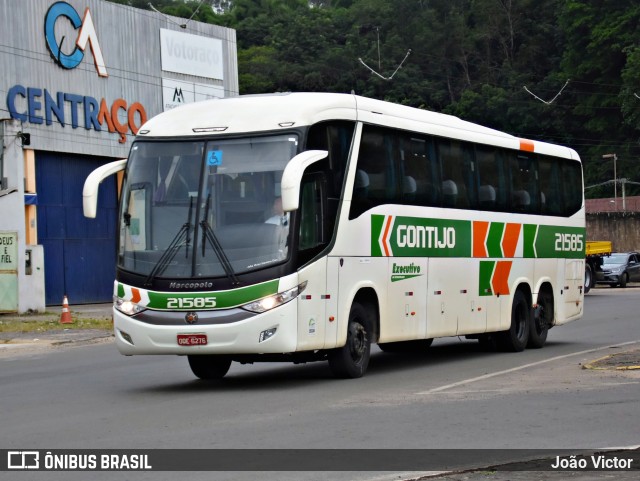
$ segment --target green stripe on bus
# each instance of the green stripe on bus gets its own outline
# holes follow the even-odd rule
[[[471,257],[472,222],[468,221],[444,219],[435,219],[395,216],[393,226],[393,231],[390,236],[389,243],[394,256],[403,257],[419,256],[428,257]]]
[[[479,296],[491,296],[492,292],[491,281],[495,266],[496,262],[494,261],[480,261],[479,282]]]
[[[534,258],[536,257],[534,248],[534,244],[538,226],[529,224],[523,224],[523,239],[524,243],[523,254],[525,258]]]
[[[488,257],[495,257],[499,258],[503,256],[501,243],[505,227],[505,223],[492,222],[490,226],[486,241]]]
[[[384,256],[380,246],[379,241],[382,231],[384,224],[385,216],[381,215],[371,215],[371,255],[374,257],[379,257]]]
[[[183,311],[221,309],[236,307],[276,294],[279,284],[279,280],[274,280],[263,283],[224,291],[190,292],[166,292],[146,291],[149,298],[148,308],[160,310]],[[119,283],[118,290],[119,295],[124,296],[124,287]]]
[[[586,229],[560,226],[546,226],[539,226],[535,242],[536,257],[541,258],[570,258],[577,259],[584,258],[585,254],[585,241]]]
[[[381,237],[388,217],[381,215],[371,215],[371,255],[375,257],[386,256],[385,250],[397,257],[451,257],[468,258],[472,257],[472,222],[464,220],[441,219],[394,216],[391,231],[384,240],[386,247],[384,251],[380,245]],[[527,258],[562,258],[579,259],[585,256],[585,239],[586,229],[579,227],[551,226],[546,225],[522,224],[522,257]],[[502,245],[506,224],[501,222],[490,222],[486,241],[487,257],[494,258],[503,258]]]

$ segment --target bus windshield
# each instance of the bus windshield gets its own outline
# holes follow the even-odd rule
[[[297,153],[298,139],[294,134],[209,141],[138,141],[132,148],[122,192],[118,262],[120,269],[147,276],[147,285],[155,278],[183,279],[226,276],[234,281],[237,274],[276,264],[287,259],[289,252],[289,218],[281,209],[280,184],[283,171],[288,161]]]

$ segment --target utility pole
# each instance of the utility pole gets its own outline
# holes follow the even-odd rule
[[[617,157],[616,153],[611,153],[609,154],[605,154],[601,157],[604,159],[608,159],[612,158],[614,162],[614,204],[616,207],[616,211],[617,209],[617,174],[616,169]]]

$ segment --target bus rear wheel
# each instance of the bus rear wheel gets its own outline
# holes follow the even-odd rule
[[[373,324],[370,311],[364,306],[357,302],[354,302],[351,308],[349,316],[346,344],[343,347],[331,350],[328,354],[328,360],[330,368],[334,375],[339,378],[358,378],[363,376],[367,369],[370,357],[371,341],[371,327]]]
[[[188,359],[189,365],[194,375],[200,379],[205,380],[216,380],[221,379],[226,375],[230,368],[231,363],[231,359],[225,356],[217,355],[187,355]]]
[[[533,317],[531,321],[527,348],[542,348],[546,341],[548,334],[549,327],[552,325],[554,314],[554,308],[553,297],[548,293],[540,293],[537,306],[534,310]]]
[[[584,294],[587,294],[593,286],[593,271],[589,263],[586,263],[585,266],[584,290]]]
[[[526,297],[522,290],[517,290],[514,295],[513,299],[511,317],[511,324],[509,329],[498,333],[496,337],[497,344],[500,350],[512,352],[519,352],[524,350],[528,343],[530,331],[531,313],[531,309]]]

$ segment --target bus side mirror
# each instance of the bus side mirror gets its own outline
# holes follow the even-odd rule
[[[90,173],[85,181],[83,189],[83,208],[84,216],[88,218],[95,218],[97,209],[98,191],[100,183],[107,177],[124,169],[127,161],[127,159],[122,159],[101,166]]]
[[[299,154],[292,158],[284,169],[281,184],[282,207],[284,212],[290,212],[298,209],[299,205],[300,189],[300,185],[303,174],[306,168],[310,165],[327,157],[329,151],[319,150],[311,150]]]

